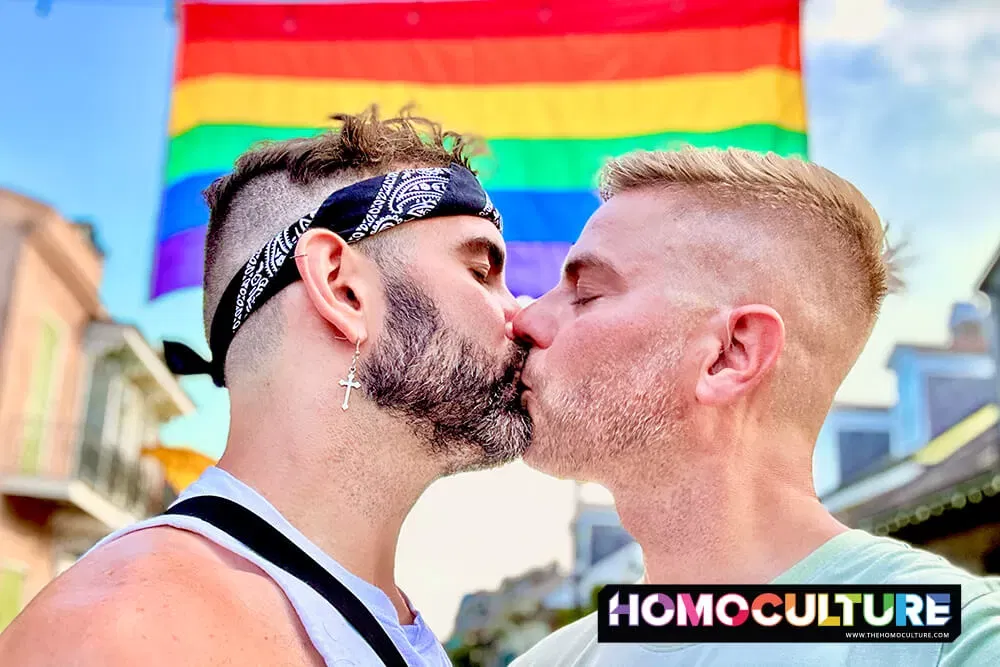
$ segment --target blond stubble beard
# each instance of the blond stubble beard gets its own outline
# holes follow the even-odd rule
[[[603,483],[633,474],[670,455],[671,445],[682,438],[686,428],[684,420],[685,408],[679,392],[675,374],[681,356],[679,350],[664,345],[624,374],[620,368],[600,368],[583,382],[574,386],[542,385],[535,396],[538,406],[534,411],[533,438],[524,458],[529,465],[554,476]]]

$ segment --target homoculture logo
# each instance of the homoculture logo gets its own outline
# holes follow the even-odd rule
[[[706,586],[608,585],[598,594],[598,641],[603,643],[664,642],[952,642],[961,632],[961,587],[957,585],[931,586],[842,585],[760,586]]]

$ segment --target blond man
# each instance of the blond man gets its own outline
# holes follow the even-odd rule
[[[524,459],[543,472],[601,483],[613,493],[623,523],[642,547],[649,584],[962,584],[962,633],[954,643],[726,644],[598,644],[595,614],[556,632],[516,662],[517,667],[572,665],[1000,665],[1000,583],[967,574],[937,556],[845,527],[826,511],[813,489],[813,446],[836,392],[868,339],[885,296],[896,284],[893,261],[878,214],[860,192],[844,180],[814,164],[740,150],[710,151],[632,153],[609,163],[600,175],[603,204],[590,220],[568,258],[560,285],[517,315],[511,335],[532,347],[522,377],[535,433]]]

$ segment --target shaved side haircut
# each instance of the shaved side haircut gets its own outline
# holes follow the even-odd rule
[[[406,168],[445,167],[454,162],[472,170],[470,159],[482,149],[477,139],[444,129],[438,124],[405,111],[395,117],[381,120],[377,106],[358,114],[337,114],[332,117],[340,127],[315,136],[259,144],[237,158],[232,172],[218,179],[203,193],[210,212],[205,251],[203,316],[206,336],[224,290],[245,262],[280,231],[318,207],[332,192],[356,182]],[[265,303],[239,331],[226,357],[226,376],[239,383],[240,376],[278,348],[283,325],[279,305],[282,300],[281,294]],[[363,240],[354,246],[385,270],[402,259],[392,232]]]

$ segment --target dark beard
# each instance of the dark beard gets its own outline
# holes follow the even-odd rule
[[[500,365],[475,344],[444,326],[440,313],[430,298],[410,282],[386,280],[387,313],[384,332],[370,353],[359,365],[359,377],[364,391],[379,406],[405,419],[430,446],[433,452],[446,460],[448,473],[496,466],[517,459],[529,445],[531,433],[530,418],[522,405],[518,377],[527,355],[527,349],[512,344],[511,354]]]

